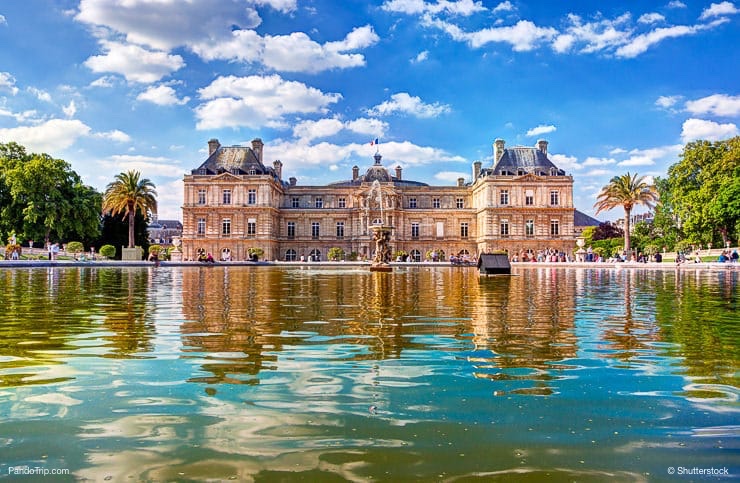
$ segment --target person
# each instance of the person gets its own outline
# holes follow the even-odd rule
[[[737,251],[737,249],[734,249],[730,257],[732,263],[738,263],[739,255]]]
[[[215,261],[211,253],[210,252],[206,254],[206,259],[205,261],[209,263],[215,263]]]
[[[662,263],[662,257],[661,253],[657,252],[654,256],[654,261],[657,263]]]
[[[695,253],[694,259],[694,263],[701,263],[702,260],[701,259],[699,251],[697,250]]]
[[[725,251],[722,251],[717,260],[720,263],[724,263],[728,261],[728,258]]]
[[[51,248],[51,252],[52,260],[56,260],[59,252],[59,245],[58,243],[54,243]]]

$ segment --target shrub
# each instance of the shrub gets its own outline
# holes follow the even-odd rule
[[[70,253],[76,254],[80,253],[84,251],[84,246],[81,242],[77,241],[72,241],[67,243],[66,247],[66,251]]]
[[[334,247],[329,249],[328,254],[328,259],[334,261],[338,261],[344,259],[345,253],[343,249],[338,247]]]
[[[116,255],[116,249],[113,245],[107,244],[101,247],[99,251],[99,254],[104,257],[110,259],[114,258]]]
[[[262,248],[254,247],[253,247],[248,249],[248,253],[251,260],[256,261],[261,257],[264,255],[264,251]]]
[[[148,253],[151,255],[159,255],[163,250],[162,246],[158,244],[152,244],[154,245],[150,245],[148,249]]]

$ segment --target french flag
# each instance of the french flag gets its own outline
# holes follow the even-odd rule
[[[379,144],[379,140],[380,139],[376,138],[370,142],[371,147],[373,145],[377,145]]]

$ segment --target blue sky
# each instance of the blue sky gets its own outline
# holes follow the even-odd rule
[[[539,137],[548,140],[552,161],[575,177],[575,206],[592,215],[596,193],[613,175],[628,172],[663,177],[687,141],[724,139],[740,134],[740,4],[732,1],[594,1],[354,0],[135,0],[53,1],[0,2],[0,142],[16,141],[31,150],[64,159],[89,183],[102,191],[117,172],[136,168],[158,185],[161,218],[181,218],[182,177],[205,159],[208,139],[217,137],[223,145],[243,144],[258,136],[265,142],[265,161],[282,160],[284,178],[295,176],[301,185],[321,184],[350,178],[352,166],[369,167],[376,148],[369,141],[379,137],[383,163],[390,168],[401,165],[406,178],[434,184],[453,184],[460,175],[469,181],[474,160],[491,166],[493,140],[503,138],[507,145],[534,145]],[[622,214],[616,210],[599,216],[613,220]]]

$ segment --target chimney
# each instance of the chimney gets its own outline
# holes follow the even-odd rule
[[[548,146],[548,141],[541,139],[537,141],[537,146],[538,150],[544,154],[546,156],[547,156]]]
[[[220,146],[220,142],[216,139],[214,138],[208,141],[209,154],[209,158]]]
[[[352,180],[354,181],[358,180],[359,176],[359,167],[355,165],[352,169]]]
[[[297,182],[297,179],[295,177],[291,177],[290,176],[289,181],[290,186],[296,186]]]
[[[480,175],[481,169],[482,164],[481,161],[475,161],[473,164],[473,184],[477,180]]]
[[[401,180],[402,178],[402,167],[399,165],[395,167],[396,177],[397,180]]]
[[[459,187],[463,187],[465,183],[465,179],[461,177],[459,178],[457,178],[457,186]]]
[[[263,161],[263,148],[264,144],[260,138],[255,138],[252,142],[252,149],[260,163],[264,162]]]
[[[494,141],[493,163],[495,166],[495,164],[503,154],[505,145],[505,141],[499,138]]]
[[[273,162],[273,166],[276,173],[278,179],[280,180],[281,178],[282,172],[282,168],[283,164],[280,160],[276,160]]]

